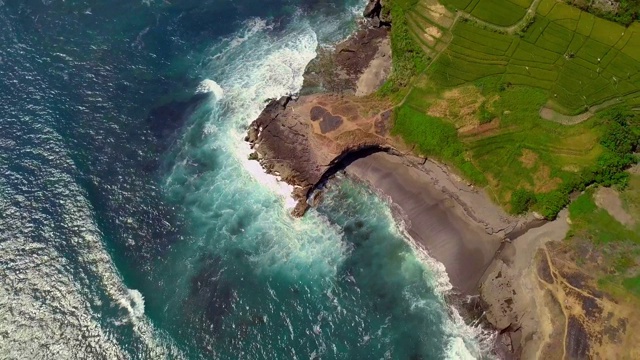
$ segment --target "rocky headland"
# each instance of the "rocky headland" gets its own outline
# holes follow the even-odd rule
[[[510,216],[494,203],[486,192],[466,182],[447,166],[415,155],[412,148],[391,133],[393,122],[393,103],[373,94],[384,82],[391,71],[391,50],[388,27],[393,25],[381,0],[371,0],[364,14],[370,18],[351,37],[329,50],[320,50],[317,58],[307,67],[303,89],[299,94],[271,100],[261,114],[251,125],[246,139],[254,151],[250,157],[260,162],[264,169],[294,187],[293,197],[298,201],[292,215],[303,216],[307,209],[321,200],[320,186],[339,170],[372,186],[390,199],[413,241],[445,266],[454,290],[452,300],[471,321],[483,323],[497,333],[493,352],[501,358],[582,358],[599,329],[587,309],[610,309],[601,303],[608,301],[590,287],[582,286],[580,306],[572,307],[574,297],[565,297],[566,283],[578,278],[564,263],[551,260],[548,243],[564,239],[568,228],[566,211],[552,223],[538,220],[532,215],[521,217]],[[625,323],[612,315],[610,333],[614,339]]]
[[[391,71],[391,52],[388,27],[374,26],[371,21],[359,23],[359,29],[350,37],[330,50],[320,50],[318,57],[306,68],[304,85],[299,95],[271,100],[261,114],[251,125],[246,139],[254,150],[252,157],[260,162],[265,170],[295,187],[293,195],[298,203],[293,212],[294,216],[302,216],[308,207],[308,200],[312,192],[346,156],[354,152],[375,149],[398,151],[389,136],[391,124],[392,105],[386,101],[370,95],[382,85]]]

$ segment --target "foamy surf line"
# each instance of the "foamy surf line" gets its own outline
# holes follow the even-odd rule
[[[248,143],[243,143],[246,146],[238,147],[234,153],[236,157],[241,163],[243,167],[250,176],[259,183],[284,200],[284,209],[294,209],[296,202],[292,195],[294,187],[281,180],[280,177],[267,173],[258,161],[253,160],[249,160],[249,155],[253,152]]]
[[[210,79],[205,79],[200,83],[196,89],[196,94],[205,93],[210,93],[214,95],[216,100],[221,100],[224,96],[224,91],[220,85],[214,81]]]
[[[208,79],[202,82],[198,88],[202,92],[211,92],[219,102],[222,98],[231,110],[231,116],[237,121],[237,125],[229,134],[228,138],[234,141],[228,148],[250,176],[257,182],[283,199],[285,209],[293,209],[297,203],[292,196],[294,188],[282,181],[280,177],[266,172],[257,161],[247,160],[253,151],[244,140],[248,125],[255,120],[266,106],[268,99],[277,99],[284,96],[298,93],[302,88],[304,72],[307,66],[317,55],[316,50],[319,44],[318,35],[313,29],[306,16],[298,9],[294,17],[295,21],[289,25],[287,30],[276,35],[272,31],[275,27],[271,21],[259,18],[252,18],[244,22],[242,29],[222,41],[216,48],[221,51],[211,58],[211,67],[215,68],[221,59],[234,58],[233,65],[222,70],[220,84]],[[321,33],[334,34],[345,25],[345,21],[351,22],[355,19],[362,18],[362,3],[348,7],[344,18],[323,18],[313,23]],[[334,45],[343,41],[354,33],[346,33],[330,42]]]
[[[268,174],[257,161],[248,160],[252,150],[244,140],[247,126],[257,118],[266,105],[266,99],[274,99],[299,92],[302,86],[303,74],[307,65],[316,55],[315,50],[318,44],[316,34],[307,26],[305,31],[295,30],[279,39],[273,39],[267,33],[270,27],[264,23],[258,22],[259,26],[250,31],[244,30],[241,39],[225,51],[233,52],[244,46],[251,46],[255,39],[261,47],[255,48],[248,52],[250,59],[240,57],[233,69],[225,69],[234,76],[221,81],[224,94],[224,101],[230,110],[236,126],[229,130],[225,146],[242,167],[245,173],[252,177],[257,183],[283,199],[285,209],[295,206],[295,202],[291,195],[293,187],[283,182],[276,176]],[[444,330],[450,335],[450,341],[446,345],[447,357],[451,359],[472,359],[482,355],[483,329],[467,325],[454,307],[449,305],[450,318]],[[408,243],[421,262],[434,276],[434,287],[437,294],[444,300],[444,296],[452,287],[444,265],[433,258],[408,235],[404,222],[394,219],[389,206],[390,222]],[[265,47],[264,43],[272,42],[271,47]]]
[[[411,225],[410,220],[399,206],[394,203],[392,198],[381,190],[360,178],[351,176],[347,178],[362,184],[372,191],[386,205],[385,214],[388,218],[388,222],[393,226],[392,230],[408,244],[417,258],[433,277],[425,279],[433,288],[435,293],[447,308],[449,314],[446,325],[443,329],[449,336],[449,341],[446,346],[447,359],[455,360],[484,358],[488,356],[493,346],[495,336],[494,332],[483,329],[480,325],[467,324],[455,306],[446,302],[446,295],[450,294],[454,289],[444,264],[431,256],[426,249],[415,240],[409,233],[408,229]]]
[[[420,261],[434,276],[432,284],[436,293],[447,306],[449,313],[447,325],[444,329],[450,337],[446,349],[447,359],[454,360],[469,360],[481,358],[489,354],[494,342],[495,334],[477,325],[470,325],[466,323],[455,306],[446,303],[445,296],[451,292],[453,288],[444,264],[429,255],[428,251],[415,240],[408,232],[408,220],[401,211],[391,211],[395,206],[391,198],[374,187],[368,186],[379,197],[384,200],[388,207],[388,214],[391,223],[395,225],[395,231],[404,238]]]
[[[260,44],[275,43],[275,46],[255,48],[248,52],[249,59],[241,58],[236,61],[238,68],[232,70],[229,78],[221,86],[209,79],[202,81],[196,92],[212,92],[218,101],[223,100],[230,112],[229,116],[237,121],[237,126],[231,128],[226,138],[230,140],[228,148],[247,173],[258,183],[283,199],[284,209],[293,209],[297,203],[292,196],[294,187],[284,182],[277,176],[268,174],[257,161],[248,159],[253,151],[244,139],[248,125],[259,115],[266,106],[268,100],[299,92],[302,87],[304,71],[309,62],[316,56],[317,39],[315,34],[309,27],[302,24],[295,24],[293,30],[281,38],[274,38],[268,33],[272,27],[264,20],[252,19],[234,40],[229,41],[232,45],[225,52],[234,50],[255,40]]]

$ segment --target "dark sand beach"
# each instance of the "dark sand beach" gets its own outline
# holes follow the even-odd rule
[[[400,208],[407,223],[407,232],[419,245],[423,246],[432,257],[444,264],[452,284],[457,290],[465,294],[476,294],[479,281],[492,260],[501,242],[501,237],[497,235],[490,235],[484,226],[470,217],[452,193],[434,185],[443,186],[446,181],[455,182],[455,179],[443,178],[448,176],[443,170],[441,175],[434,168],[430,174],[425,173],[434,163],[425,164],[426,168],[422,169],[408,165],[403,158],[380,152],[355,160],[345,168],[347,173],[367,182],[390,198],[392,202]]]

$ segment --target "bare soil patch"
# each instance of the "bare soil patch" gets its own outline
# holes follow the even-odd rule
[[[534,167],[538,159],[538,155],[534,152],[528,149],[523,149],[522,151],[522,155],[519,159],[522,163],[525,168],[530,169]]]
[[[438,28],[434,26],[430,26],[432,27],[427,27],[425,30],[426,33],[434,38],[438,39],[439,38],[442,36],[442,31]]]
[[[450,120],[461,133],[472,130],[480,125],[478,111],[481,106],[486,100],[475,86],[465,86],[443,92],[441,99],[435,101],[426,112],[431,116],[443,118]]]
[[[635,225],[635,220],[624,208],[619,194],[616,190],[611,188],[601,187],[595,192],[595,199],[596,205],[605,210],[613,217],[625,226],[631,227]]]
[[[538,169],[534,175],[534,188],[535,192],[542,193],[548,192],[557,189],[562,182],[561,178],[551,178],[551,168],[545,165],[540,165]]]

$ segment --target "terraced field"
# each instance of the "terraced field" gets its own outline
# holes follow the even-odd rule
[[[429,57],[433,58],[447,48],[452,39],[452,34],[450,30],[455,21],[455,14],[448,10],[436,0],[422,0],[406,13],[410,29],[416,41]]]
[[[499,26],[510,26],[515,24],[525,16],[527,10],[532,3],[532,0],[443,0],[442,3],[449,8],[470,14],[476,18]]]
[[[430,63],[425,72],[417,76],[402,106],[417,110],[429,118],[444,119],[456,128],[464,149],[464,159],[456,158],[454,165],[465,164],[464,175],[477,180],[472,174],[483,174],[486,179],[478,184],[487,185],[496,201],[507,206],[515,189],[528,189],[538,194],[551,193],[565,183],[575,181],[582,170],[595,165],[603,150],[598,141],[604,130],[602,121],[593,116],[596,112],[622,104],[640,108],[640,24],[635,23],[629,28],[601,19],[563,3],[552,0],[443,0],[413,0],[406,12],[412,36],[429,56]],[[413,128],[404,121],[404,132]],[[447,160],[442,154],[429,154]]]
[[[535,87],[548,91],[548,107],[562,114],[572,115],[587,111],[590,107],[610,101],[612,106],[616,103],[627,103],[632,106],[640,106],[640,24],[635,23],[627,29],[619,25],[596,17],[571,6],[551,0],[542,0],[538,6],[536,19],[520,37],[501,34],[480,28],[469,22],[459,22],[452,31],[454,37],[445,52],[446,56],[440,56],[432,66],[430,78],[443,87],[450,87],[492,76],[501,75],[500,81],[506,84]],[[499,13],[493,12],[493,24],[500,25],[494,18],[500,18]],[[491,0],[504,4],[512,4],[506,0]]]

